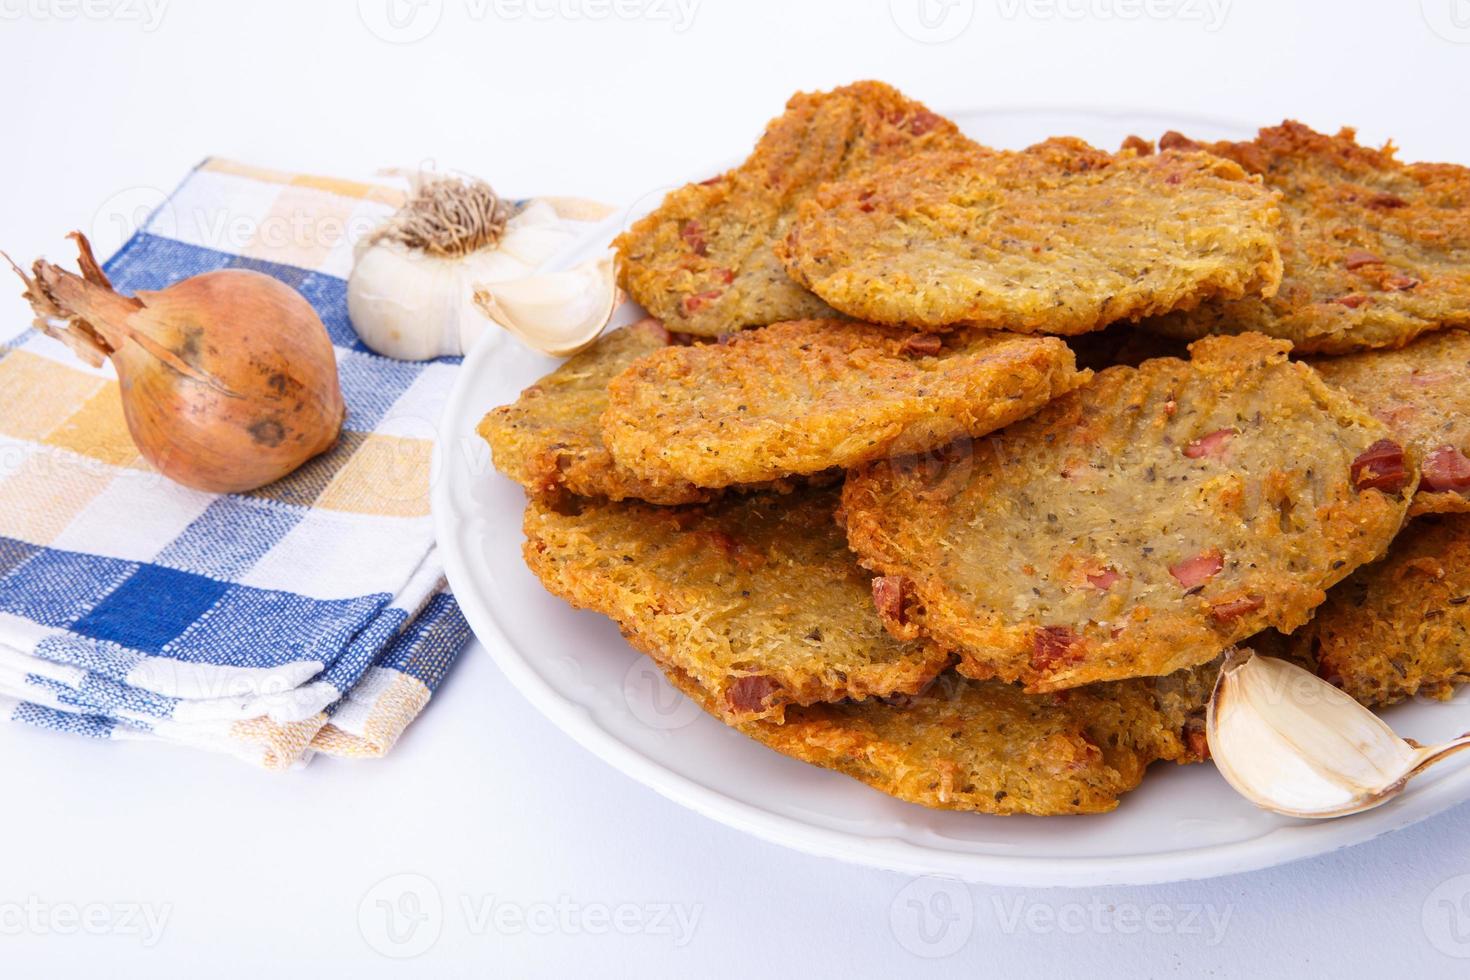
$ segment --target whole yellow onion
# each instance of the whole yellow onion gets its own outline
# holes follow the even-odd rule
[[[275,481],[333,446],[346,416],[332,344],[316,311],[299,293],[270,276],[244,269],[226,269],[194,276],[157,291],[141,291],[130,298],[117,293],[95,260],[85,236],[72,232],[80,251],[80,276],[38,259],[29,277],[11,262],[27,286],[26,296],[37,316],[36,325],[97,367],[108,357],[117,371],[127,425],[138,450],[158,471],[186,486],[218,493],[245,492]]]

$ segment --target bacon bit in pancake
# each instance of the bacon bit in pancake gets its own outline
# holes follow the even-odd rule
[[[874,577],[872,584],[873,599],[879,615],[885,620],[901,626],[906,625],[904,606],[908,585],[907,580],[902,576],[889,576]]]
[[[1070,740],[1075,751],[1071,759],[1066,762],[1065,767],[1066,771],[1079,772],[1085,771],[1097,765],[1103,758],[1101,748],[1084,734],[1078,734]]]
[[[1409,478],[1405,463],[1403,447],[1391,440],[1383,439],[1374,443],[1352,462],[1350,471],[1355,487],[1360,490],[1375,489],[1388,493],[1396,493],[1403,489]]]
[[[1365,295],[1361,294],[1351,294],[1338,298],[1333,302],[1350,308],[1355,309],[1367,303],[1369,298]]]
[[[714,271],[713,276],[719,281],[727,285],[733,283],[735,276],[734,270],[727,268],[721,268]]]
[[[941,122],[941,117],[926,110],[921,110],[914,115],[909,122],[908,129],[915,136],[921,136],[935,128]]]
[[[910,356],[934,356],[941,352],[943,345],[942,339],[936,334],[916,334],[904,340],[900,349],[903,354]]]
[[[1150,142],[1136,135],[1129,135],[1122,143],[1121,149],[1125,151],[1130,150],[1134,151],[1138,156],[1150,156],[1154,151],[1154,145]]]
[[[1164,133],[1161,137],[1158,144],[1160,150],[1195,150],[1201,148],[1198,143],[1176,131],[1171,130]]]
[[[1243,616],[1259,609],[1264,605],[1264,598],[1256,595],[1250,595],[1240,598],[1212,604],[1210,616],[1218,623],[1225,624],[1233,622]]]
[[[701,537],[708,541],[710,545],[745,571],[752,571],[762,566],[765,562],[765,557],[753,551],[735,537],[722,530],[709,530],[701,533]]]
[[[1236,429],[1228,427],[1210,433],[1189,443],[1183,450],[1183,454],[1189,459],[1212,458],[1217,458],[1223,455],[1228,444],[1237,433]]]
[[[1191,728],[1185,732],[1186,743],[1191,757],[1200,761],[1208,761],[1210,757],[1210,751],[1206,732],[1200,728]]]
[[[1439,447],[1427,454],[1423,462],[1421,488],[1433,492],[1463,492],[1470,489],[1470,459],[1454,447],[1446,445]]]
[[[1030,659],[1031,667],[1042,674],[1052,673],[1058,667],[1073,664],[1082,660],[1084,655],[1084,643],[1073,629],[1062,626],[1050,626],[1037,629],[1033,635],[1033,652]]]
[[[1351,250],[1344,256],[1344,265],[1349,270],[1355,270],[1364,266],[1383,264],[1384,259],[1373,253],[1361,250]]]
[[[1192,590],[1206,583],[1223,569],[1223,554],[1217,549],[1210,549],[1169,566],[1169,573],[1187,590]]]
[[[1086,579],[1091,586],[1099,590],[1106,591],[1114,584],[1123,578],[1122,574],[1111,568],[1106,568],[1099,572],[1086,574]]]
[[[714,289],[687,296],[682,301],[681,305],[686,314],[692,314],[702,309],[723,295],[724,289]]]
[[[691,221],[684,222],[680,232],[681,237],[689,246],[694,253],[702,257],[708,255],[708,245],[704,235],[702,225],[697,221]]]
[[[739,544],[733,536],[723,530],[712,530],[704,533],[704,537],[718,550],[727,556],[735,554],[739,549]]]
[[[1391,290],[1396,291],[1405,291],[1410,290],[1420,285],[1421,280],[1407,275],[1396,275],[1385,280],[1385,286]]]
[[[725,690],[726,701],[731,710],[742,713],[752,713],[762,711],[768,707],[766,700],[779,689],[779,684],[771,678],[763,675],[751,675],[734,679]]]
[[[1404,199],[1396,195],[1389,193],[1381,193],[1374,196],[1367,201],[1368,206],[1382,208],[1399,208],[1407,206],[1408,202]]]

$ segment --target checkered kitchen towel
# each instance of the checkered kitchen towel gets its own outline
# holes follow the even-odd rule
[[[316,307],[335,345],[348,415],[338,447],[285,479],[249,494],[221,496],[185,489],[159,476],[142,461],[127,433],[111,366],[93,371],[40,332],[22,328],[0,346],[0,718],[99,738],[164,739],[231,753],[274,769],[297,766],[317,752],[358,757],[383,755],[429,700],[470,633],[454,598],[446,592],[428,504],[432,436],[459,362],[406,363],[375,356],[360,343],[349,322],[344,294],[354,241],[401,204],[403,191],[388,186],[284,174],[208,159],[156,211],[105,267],[119,291],[155,289],[208,270],[240,266],[273,275],[300,291]],[[548,213],[548,229],[571,236],[606,212],[588,202],[532,201]]]

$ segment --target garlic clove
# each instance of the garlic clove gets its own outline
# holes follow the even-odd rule
[[[1243,652],[1232,655],[1222,668],[1207,712],[1206,729],[1211,755],[1219,771],[1236,790],[1260,807],[1294,817],[1323,818],[1347,815],[1380,805],[1400,793],[1409,778],[1470,743],[1465,736],[1443,745],[1422,747],[1398,737],[1382,719],[1329,683],[1286,661]]]
[[[474,302],[481,312],[535,350],[556,357],[570,356],[586,348],[602,334],[617,308],[620,296],[616,281],[612,255],[608,255],[562,272],[537,275],[512,281],[478,284],[474,292]]]

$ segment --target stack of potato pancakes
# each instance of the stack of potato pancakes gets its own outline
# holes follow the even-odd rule
[[[1393,154],[1287,121],[1242,144],[1131,137],[1114,153],[1062,136],[1018,152],[989,149],[883,83],[866,82],[791,100],[738,169],[675,191],[616,241],[622,286],[650,318],[608,334],[481,423],[498,468],[527,489],[525,560],[553,594],[608,616],[689,697],[754,740],[916,804],[993,813],[1065,814],[1111,810],[1153,762],[1206,759],[1203,714],[1222,655],[1241,644],[1311,667],[1370,706],[1422,695],[1445,697],[1470,675],[1470,336],[1470,254],[1470,169],[1398,162]]]

